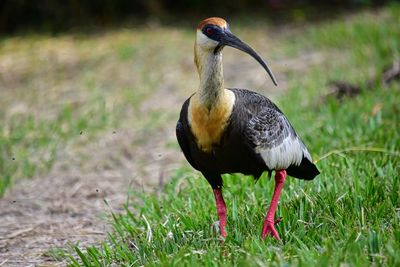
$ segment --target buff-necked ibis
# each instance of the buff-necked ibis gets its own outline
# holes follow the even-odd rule
[[[226,46],[230,46],[240,50],[250,55],[262,65],[276,86],[277,83],[269,67],[254,50],[231,33],[228,25],[224,19],[213,17],[201,21],[197,28],[194,50],[194,59],[200,79],[200,84],[197,91],[183,103],[176,129],[178,142],[187,160],[191,166],[201,172],[210,184],[215,197],[221,235],[226,238],[226,207],[221,190],[223,182],[221,175],[227,173],[241,173],[247,175],[251,175],[257,179],[266,171],[270,172],[275,171],[275,186],[273,196],[262,229],[262,238],[271,235],[279,240],[280,238],[274,226],[274,218],[280,194],[286,178],[286,174],[300,179],[311,180],[320,173],[311,160],[310,154],[283,113],[271,100],[260,94],[244,89],[230,89],[224,88],[222,61],[222,49]]]

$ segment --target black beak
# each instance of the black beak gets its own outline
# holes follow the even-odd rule
[[[277,86],[277,82],[272,72],[268,66],[255,51],[249,46],[234,35],[227,29],[221,36],[220,38],[220,42],[218,46],[215,50],[215,52],[219,51],[223,46],[230,46],[240,50],[250,55],[256,60],[260,63],[267,72],[275,85]]]

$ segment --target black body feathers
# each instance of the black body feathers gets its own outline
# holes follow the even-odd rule
[[[200,150],[191,131],[188,119],[188,109],[191,98],[187,99],[183,105],[176,128],[176,133],[179,144],[188,162],[196,169],[203,173],[213,188],[222,186],[221,174],[228,173],[242,173],[248,175],[253,175],[256,179],[265,171],[271,171],[275,169],[286,169],[288,174],[294,177],[307,180],[312,180],[320,173],[311,160],[309,153],[284,115],[274,103],[267,98],[257,93],[242,89],[229,89],[235,93],[235,103],[226,128],[219,144],[214,144],[210,153]]]

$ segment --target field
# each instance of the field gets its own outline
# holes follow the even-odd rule
[[[0,107],[0,174],[0,195],[24,183],[24,179],[75,169],[81,172],[97,169],[101,180],[101,172],[126,167],[126,161],[136,161],[135,178],[141,186],[132,187],[126,198],[123,210],[110,209],[108,221],[112,228],[103,240],[87,246],[83,240],[68,246],[54,246],[44,254],[56,261],[66,261],[72,266],[158,266],[183,265],[214,266],[335,266],[400,265],[400,85],[398,80],[386,85],[380,83],[383,70],[400,58],[400,6],[393,5],[377,10],[365,10],[319,22],[299,22],[281,26],[269,26],[261,19],[251,22],[244,20],[230,22],[231,30],[267,59],[278,79],[280,86],[275,89],[261,68],[252,59],[232,49],[225,48],[224,68],[227,87],[252,88],[270,97],[280,106],[308,147],[321,173],[314,181],[307,182],[291,178],[287,179],[276,215],[284,218],[277,228],[283,242],[260,239],[262,221],[272,194],[273,182],[265,177],[255,184],[251,178],[239,175],[225,175],[224,195],[228,210],[227,239],[222,243],[216,230],[217,215],[211,190],[205,179],[186,164],[174,139],[174,125],[182,102],[197,87],[197,77],[192,61],[193,29],[149,25],[142,28],[112,30],[96,35],[30,36],[7,38],[0,41],[0,72],[2,80]],[[341,80],[360,86],[362,90],[358,96],[341,100],[326,96],[330,91],[328,81]],[[112,157],[93,151],[91,144],[120,132],[127,133],[116,138],[115,143],[125,144],[109,148],[114,151]],[[165,154],[167,159],[158,167],[157,154]],[[148,142],[160,144],[155,152]]]

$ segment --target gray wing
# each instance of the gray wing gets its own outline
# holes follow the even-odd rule
[[[308,158],[311,162],[311,156],[302,142],[298,137],[296,133],[284,115],[278,110],[271,107],[266,107],[259,111],[258,114],[252,117],[247,124],[245,131],[246,138],[251,144],[255,152],[261,156],[269,169],[286,169],[292,165],[299,165],[304,157]]]

